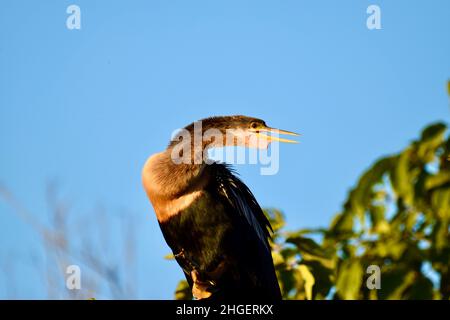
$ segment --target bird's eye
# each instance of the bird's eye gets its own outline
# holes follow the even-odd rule
[[[259,126],[258,125],[256,122],[252,122],[250,126],[251,126],[251,128],[255,129]]]

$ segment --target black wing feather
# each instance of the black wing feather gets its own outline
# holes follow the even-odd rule
[[[233,173],[233,169],[228,165],[219,163],[214,163],[218,186],[220,191],[230,203],[230,204],[240,216],[245,217],[246,220],[255,232],[268,251],[270,252],[270,246],[268,240],[270,236],[269,230],[272,231],[270,223],[264,214],[263,211],[257,202],[253,194],[247,186]]]

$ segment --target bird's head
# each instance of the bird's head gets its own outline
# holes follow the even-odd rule
[[[195,122],[184,128],[184,132],[188,132],[191,137],[196,137],[197,141],[201,140],[203,145],[209,147],[238,146],[252,148],[267,148],[270,143],[274,141],[289,143],[297,143],[297,141],[279,137],[279,135],[286,135],[297,136],[300,134],[284,130],[269,127],[263,120],[256,118],[240,115],[233,116],[217,116],[204,119]]]

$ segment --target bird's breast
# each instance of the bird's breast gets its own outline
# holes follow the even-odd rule
[[[202,191],[194,191],[173,199],[163,199],[156,197],[149,196],[155,211],[157,218],[160,223],[166,221],[184,210],[190,206],[198,199],[202,196]]]

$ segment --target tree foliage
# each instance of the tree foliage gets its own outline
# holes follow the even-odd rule
[[[328,228],[286,231],[284,216],[281,211],[274,209],[265,210],[274,230],[271,246],[278,279],[284,299],[450,299],[450,236],[449,232],[450,212],[450,138],[445,123],[435,123],[425,128],[419,138],[397,154],[384,157],[375,162],[358,180],[355,187],[350,191],[341,211],[332,220]],[[175,299],[192,299],[187,281],[181,281],[176,290]],[[381,288],[370,289],[367,283],[372,281],[370,266],[379,266]]]

